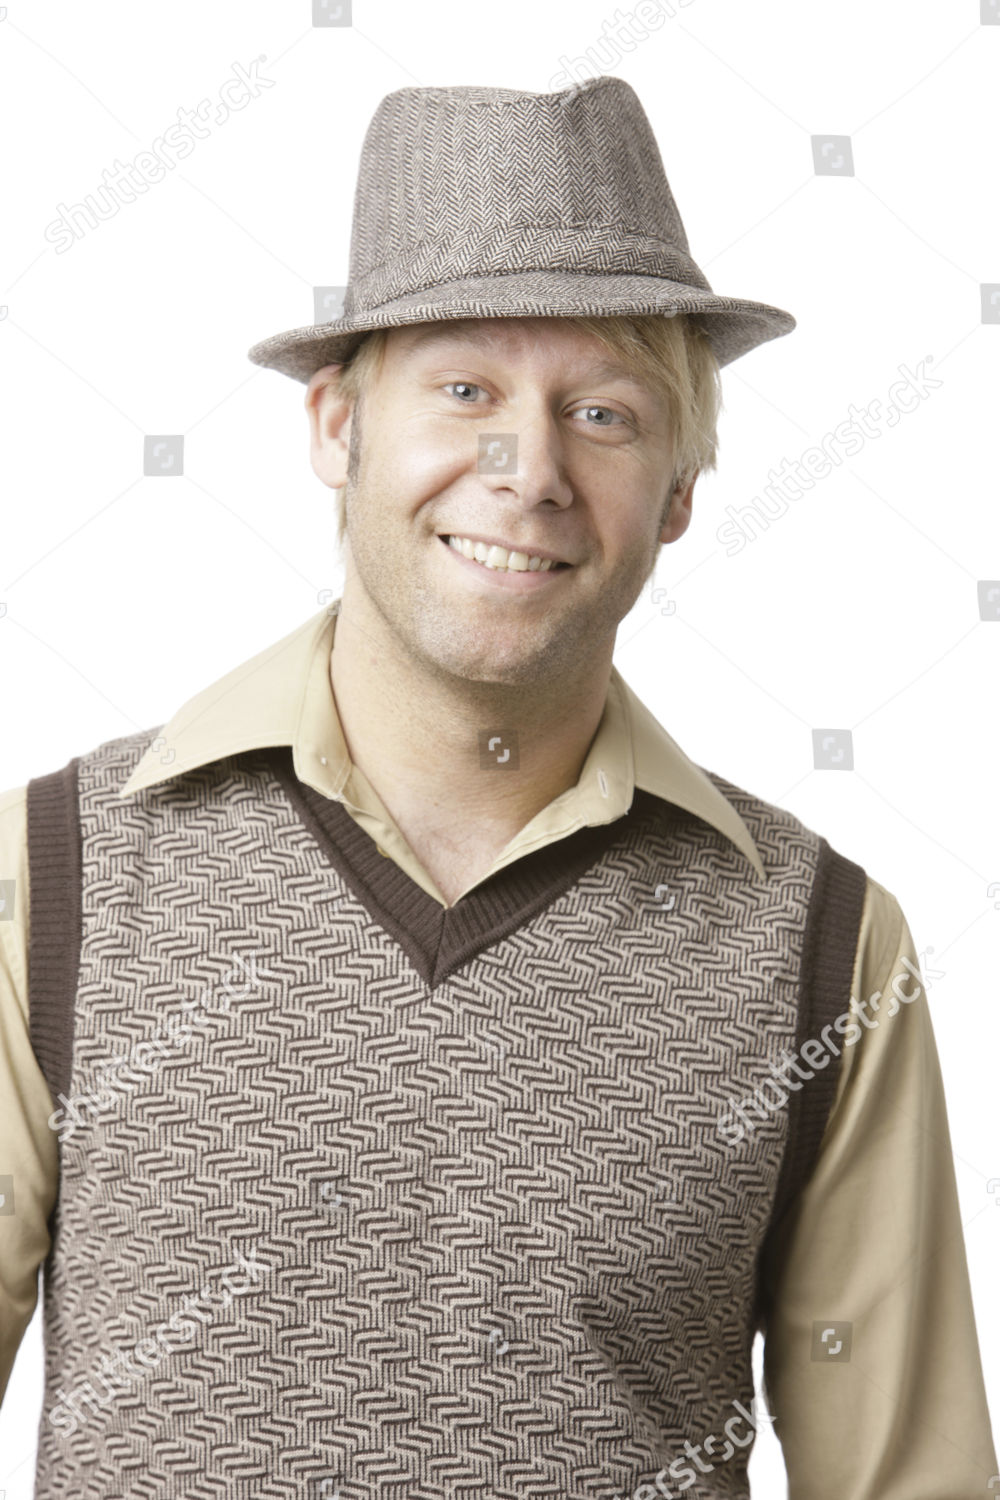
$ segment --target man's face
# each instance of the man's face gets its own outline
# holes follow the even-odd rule
[[[674,456],[661,397],[625,372],[610,368],[606,347],[555,317],[422,324],[391,330],[382,370],[362,400],[363,443],[350,446],[353,412],[330,384],[331,365],[315,373],[307,389],[314,471],[330,486],[346,485],[347,546],[344,606],[373,640],[388,640],[424,667],[471,681],[552,684],[610,660],[618,624],[634,605],[656,562],[660,545],[679,537],[688,525],[694,479],[670,501]],[[445,539],[450,536],[478,539],[527,553],[551,555],[569,566],[509,575],[459,556]],[[516,463],[500,470],[480,465],[480,436],[516,444]]]

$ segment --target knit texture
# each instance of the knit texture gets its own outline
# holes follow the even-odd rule
[[[232,1496],[402,1500],[588,1500],[631,1495],[697,1441],[753,1405],[752,1340],[760,1322],[759,1271],[783,1212],[809,1171],[837,1083],[833,1064],[734,1144],[717,1129],[720,1114],[767,1076],[769,1066],[847,1006],[866,875],[793,816],[708,773],[744,818],[763,856],[766,879],[710,824],[639,789],[625,818],[567,836],[517,861],[445,910],[388,859],[341,805],[297,781],[287,746],[231,756],[126,797],[117,794],[158,729],[110,741],[29,785],[31,1034],[60,1128],[60,1187],[44,1279],[45,1385],[35,1488],[38,1500]],[[748,1444],[682,1489],[690,1497],[748,1497]]]

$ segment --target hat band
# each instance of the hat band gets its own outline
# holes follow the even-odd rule
[[[711,292],[711,285],[693,261],[673,244],[656,237],[622,230],[619,225],[588,222],[578,226],[515,223],[498,227],[478,237],[454,236],[447,240],[431,239],[407,245],[399,254],[363,274],[356,274],[353,267],[343,307],[345,317],[367,312],[393,300],[437,285],[481,277],[510,276],[526,272],[581,274],[633,274],[664,279]]]

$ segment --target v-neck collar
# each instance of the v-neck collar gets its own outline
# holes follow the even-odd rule
[[[667,815],[690,817],[638,788],[627,814],[611,823],[584,827],[528,853],[487,877],[447,908],[424,891],[394,860],[381,854],[374,840],[336,799],[325,797],[296,776],[290,746],[273,746],[262,752],[301,820],[372,919],[395,940],[429,988],[434,989],[458,969],[520,927],[569,889],[615,842],[626,838],[637,826]]]

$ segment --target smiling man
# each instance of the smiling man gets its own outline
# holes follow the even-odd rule
[[[450,903],[479,878],[502,848],[540,811],[576,782],[605,707],[617,628],[636,602],[664,544],[681,536],[690,519],[694,477],[675,487],[676,445],[661,390],[610,359],[599,341],[555,318],[436,323],[389,332],[376,382],[363,398],[364,440],[353,434],[358,464],[347,498],[349,559],[332,656],[332,682],[351,759],[378,789],[397,826]],[[337,392],[338,366],[323,366],[310,379],[306,399],[311,422],[313,466],[325,484],[346,487],[355,402]],[[503,726],[504,739],[518,747],[518,774],[484,777],[477,741],[483,726]],[[483,468],[478,437],[505,433],[510,463]]]
[[[779,308],[714,293],[692,258],[643,107],[626,82],[608,76],[550,95],[481,87],[399,89],[379,103],[362,148],[344,315],[257,343],[250,358],[304,384],[314,472],[338,495],[342,596],[148,729],[108,741],[0,798],[0,1395],[44,1277],[45,1380],[35,1490],[38,1499],[198,1494],[371,1497],[375,1500],[749,1498],[748,1460],[759,1423],[751,1351],[764,1334],[764,1385],[795,1500],[982,1500],[995,1470],[940,1070],[918,955],[895,896],[798,818],[688,758],[613,666],[616,635],[661,555],[688,527],[697,476],[714,467],[721,367],[794,326]]]

